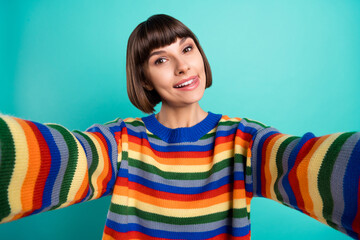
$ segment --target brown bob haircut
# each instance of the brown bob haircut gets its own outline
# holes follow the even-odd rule
[[[169,45],[175,42],[177,38],[181,38],[188,37],[192,38],[200,52],[203,59],[206,78],[206,88],[210,87],[212,83],[212,76],[210,66],[203,50],[200,45],[198,40],[194,33],[180,21],[170,16],[163,14],[158,14],[150,17],[145,21],[139,24],[130,35],[127,46],[126,65],[127,88],[128,96],[133,105],[145,113],[154,113],[154,107],[162,100],[155,89],[151,90],[148,90],[143,86],[150,83],[149,79],[146,78],[144,67],[148,61],[149,56],[152,50]]]

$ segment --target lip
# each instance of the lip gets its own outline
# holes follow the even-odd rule
[[[193,82],[190,84],[184,87],[180,88],[175,88],[176,90],[185,91],[191,91],[195,89],[199,86],[200,82],[200,79],[197,77],[195,77]],[[191,77],[189,80],[192,79]]]
[[[176,83],[173,87],[177,86],[192,79],[194,79],[194,81],[197,81],[198,79],[199,78],[195,75],[193,76],[188,77],[190,78],[184,79]]]

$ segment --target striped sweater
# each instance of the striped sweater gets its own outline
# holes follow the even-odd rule
[[[84,132],[76,131],[71,132],[58,124],[42,124],[8,116],[0,116],[0,221],[4,223],[34,214],[110,195],[112,196],[103,234],[103,239],[235,239],[239,240],[250,239],[250,203],[253,196],[269,198],[302,212],[356,239],[360,239],[360,133],[353,132],[332,134],[320,137],[307,133],[300,137],[283,134],[275,129],[249,119],[231,118],[209,112],[206,118],[193,127],[170,129],[160,124],[153,114],[142,118],[117,119],[103,125],[95,124]]]

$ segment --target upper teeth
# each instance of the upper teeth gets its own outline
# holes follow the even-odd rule
[[[179,85],[175,86],[176,88],[180,88],[186,86],[190,84],[195,80],[193,79],[190,80],[185,82]]]

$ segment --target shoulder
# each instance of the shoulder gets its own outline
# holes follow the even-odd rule
[[[133,124],[131,125],[138,124],[144,124],[141,118],[139,117],[131,118],[133,117],[127,117],[129,118],[125,118],[123,121],[126,123],[124,124]]]
[[[222,115],[221,120],[220,118],[219,124],[227,124],[236,123],[240,123],[243,125],[252,125],[254,126],[256,125],[259,126],[255,128],[266,128],[267,126],[261,122],[259,121],[248,118],[232,117],[227,116],[229,115]]]
[[[229,115],[223,115],[220,120],[218,125],[220,126],[223,125],[230,126],[230,125],[234,126],[236,125],[239,131],[240,130],[245,132],[249,132],[254,133],[266,128],[270,128],[267,125],[260,121],[255,120],[250,118],[232,117],[227,116]]]
[[[237,122],[237,123],[241,121],[242,118],[236,117],[230,117],[227,115],[222,115],[222,116],[219,122],[224,122],[222,123],[227,122]]]
[[[141,127],[145,127],[144,120],[143,122],[142,118],[138,117],[128,117],[123,120],[127,128],[132,127],[132,128],[136,127],[134,128]]]

